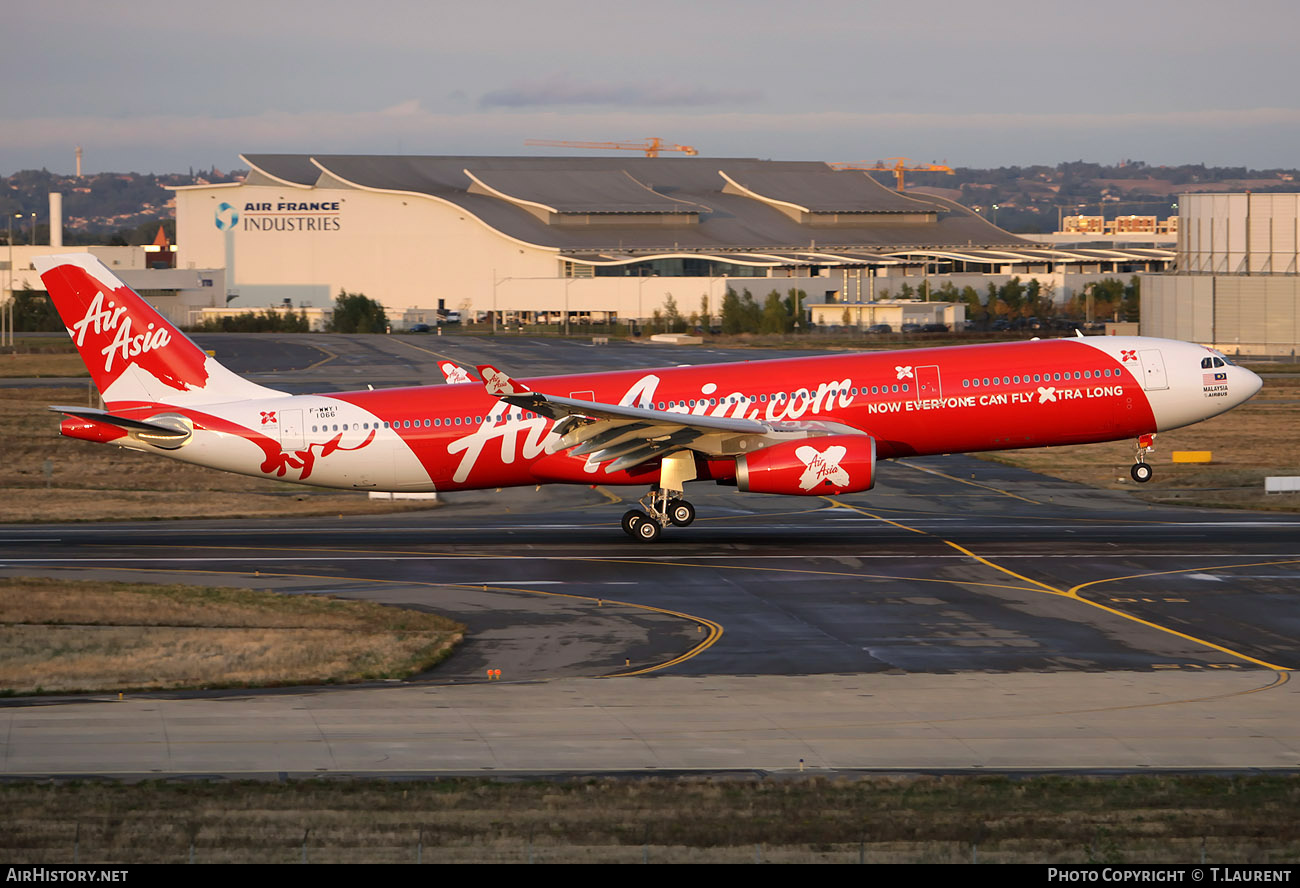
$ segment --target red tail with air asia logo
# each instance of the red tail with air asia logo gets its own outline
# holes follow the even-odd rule
[[[244,380],[221,367],[89,253],[37,257],[34,262],[56,308],[107,405],[131,403],[198,404],[278,394]]]

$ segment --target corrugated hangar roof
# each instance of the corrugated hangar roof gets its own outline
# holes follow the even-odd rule
[[[899,195],[859,171],[832,171],[825,163],[734,158],[509,157],[243,154],[252,171],[250,185],[261,177],[302,187],[347,187],[420,195],[452,204],[508,237],[565,253],[782,253],[877,254],[912,249],[1022,249],[1032,245],[953,202],[929,195]],[[553,224],[519,204],[520,200],[567,213],[667,214],[666,204],[690,207],[655,221],[606,219],[598,225]],[[828,226],[784,212],[770,203],[774,199],[819,213],[851,213]],[[742,194],[728,188],[728,178],[772,193]],[[494,195],[475,185],[474,178],[500,193]],[[837,198],[832,189],[841,188],[847,197]]]
[[[799,170],[756,168],[752,166],[722,168],[721,173],[742,188],[762,198],[795,206],[807,212],[820,213],[901,213],[936,212],[933,204],[889,190],[864,174],[851,171],[837,171],[824,164],[815,163]]]
[[[540,175],[530,170],[475,169],[471,166],[464,171],[487,188],[514,202],[523,202],[561,213],[697,213],[703,208],[688,201],[676,200],[660,194],[637,181],[626,170],[601,170],[559,169]]]

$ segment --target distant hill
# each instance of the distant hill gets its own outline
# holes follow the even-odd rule
[[[1178,194],[1217,191],[1300,191],[1300,171],[1295,169],[1253,170],[1241,167],[1155,166],[1132,160],[1112,166],[1076,161],[1049,167],[955,168],[954,174],[909,173],[907,190],[943,196],[983,213],[1009,231],[1026,233],[1055,231],[1060,217],[1071,215],[1153,215],[1163,218],[1178,213],[1173,206]],[[30,213],[36,212],[36,242],[48,242],[48,192],[57,191],[64,195],[64,242],[70,245],[89,243],[151,244],[160,222],[170,238],[175,239],[174,196],[165,186],[190,185],[242,181],[247,171],[225,173],[215,170],[182,174],[103,173],[80,177],[59,175],[43,170],[23,171],[0,180],[0,213],[21,213],[25,221],[14,225],[15,243],[30,242]],[[893,188],[893,173],[876,173],[881,182]],[[0,244],[7,238],[7,226],[0,228]]]
[[[31,243],[31,212],[36,214],[36,243],[48,243],[49,192],[60,192],[63,196],[64,244],[115,243],[132,245],[152,243],[160,223],[171,239],[175,239],[174,194],[164,186],[174,186],[241,181],[246,171],[223,173],[216,170],[184,174],[101,173],[79,177],[51,173],[46,170],[25,170],[0,180],[0,213],[22,215],[24,222],[14,221],[15,244]],[[7,239],[9,228],[6,224],[0,231],[0,244]]]
[[[1162,218],[1178,214],[1174,204],[1179,194],[1228,191],[1289,192],[1300,190],[1300,172],[1295,169],[1255,170],[1239,167],[1207,167],[1203,165],[1153,166],[1137,160],[1111,166],[1075,161],[1054,166],[1007,167],[994,169],[955,168],[953,175],[929,173],[909,174],[909,190],[947,197],[993,218],[995,203],[997,225],[1014,232],[1039,233],[1057,230],[1059,218],[1072,215],[1104,215],[1107,219],[1122,215],[1153,215]]]

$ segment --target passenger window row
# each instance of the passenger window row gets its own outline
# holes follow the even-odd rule
[[[1006,376],[963,379],[963,387],[983,387],[1001,385],[1057,382],[1086,379],[1118,378],[1122,375],[1120,369],[1070,371]]]

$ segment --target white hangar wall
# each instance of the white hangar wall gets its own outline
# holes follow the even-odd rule
[[[260,288],[325,287],[331,301],[341,289],[362,293],[381,302],[393,317],[411,306],[461,308],[467,301],[476,310],[489,310],[495,279],[556,278],[558,252],[513,241],[495,232],[457,208],[430,198],[346,189],[298,189],[243,184],[236,187],[202,187],[177,190],[178,265],[182,267],[228,267],[227,289],[245,294],[231,305],[257,305]]]

